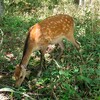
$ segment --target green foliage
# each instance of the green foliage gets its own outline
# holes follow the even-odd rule
[[[2,45],[0,44],[0,88],[7,87],[8,87],[12,88],[14,83],[14,82],[11,77],[15,67],[14,66],[19,63],[22,56],[22,51],[25,38],[29,28],[30,27],[45,17],[52,15],[57,13],[52,13],[55,8],[57,12],[66,13],[66,9],[68,11],[70,15],[74,16],[75,24],[75,36],[77,39],[81,44],[81,52],[78,52],[72,44],[65,40],[64,39],[65,48],[64,52],[59,62],[52,58],[51,62],[47,60],[46,63],[46,70],[43,71],[41,77],[37,78],[36,76],[39,70],[40,70],[39,65],[40,61],[36,59],[40,58],[39,57],[39,53],[35,52],[29,63],[28,68],[33,71],[32,72],[29,78],[30,79],[25,80],[22,86],[18,88],[13,88],[14,92],[8,93],[9,97],[11,97],[17,100],[22,100],[20,99],[24,98],[24,100],[32,100],[36,99],[43,100],[99,100],[100,98],[100,30],[100,26],[97,12],[92,12],[86,8],[84,12],[82,9],[77,13],[74,12],[73,9],[76,9],[72,3],[72,1],[69,2],[68,0],[64,1],[54,0],[45,0],[41,2],[41,0],[12,0],[14,1],[9,0],[5,0],[5,10],[6,8],[5,14],[2,18],[0,24],[0,28],[3,32],[3,35],[0,34],[0,42],[1,44],[1,37],[3,38],[3,42]],[[58,49],[51,53],[55,56],[60,53]],[[61,8],[65,7],[66,8],[62,9]],[[94,8],[97,9],[97,6]],[[38,67],[33,67],[33,66],[37,66]],[[70,5],[70,10],[69,8]],[[82,13],[80,12],[83,11]]]

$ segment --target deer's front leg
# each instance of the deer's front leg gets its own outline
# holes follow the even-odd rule
[[[58,61],[60,59],[62,55],[65,48],[63,41],[61,41],[58,43],[61,49],[61,51],[58,57]]]
[[[40,77],[42,73],[43,69],[45,69],[45,57],[44,56],[46,49],[41,49],[40,51],[39,49],[40,55],[40,67],[38,72],[37,77]]]
[[[40,50],[41,55],[40,56],[40,65],[42,68],[45,67],[45,62],[44,51],[42,50]]]

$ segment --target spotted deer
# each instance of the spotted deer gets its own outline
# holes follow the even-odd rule
[[[20,86],[24,80],[26,76],[27,72],[26,70],[27,66],[28,63],[32,52],[35,51],[40,50],[41,54],[41,66],[42,66],[44,61],[43,58],[44,58],[43,56],[48,46],[48,45],[53,44],[59,44],[59,45],[61,48],[61,52],[60,56],[61,55],[63,50],[64,50],[64,45],[63,47],[62,39],[65,38],[71,42],[75,45],[78,50],[79,48],[79,43],[75,40],[74,35],[74,23],[73,18],[68,15],[63,14],[59,14],[54,16],[49,17],[42,21],[38,23],[37,23],[30,28],[26,39],[24,48],[23,55],[22,59],[19,65],[17,65],[14,73],[14,76],[16,80],[16,86]]]

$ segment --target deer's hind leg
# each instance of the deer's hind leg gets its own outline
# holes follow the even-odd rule
[[[80,49],[80,45],[78,41],[76,39],[75,41],[74,35],[74,31],[73,30],[69,30],[71,31],[67,34],[66,35],[67,40],[70,41],[74,46],[75,44],[75,47],[79,50]]]

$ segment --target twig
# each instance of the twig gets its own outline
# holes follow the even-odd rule
[[[55,99],[55,100],[59,100],[56,95],[54,91],[52,89],[52,93]]]
[[[55,59],[53,59],[53,60],[57,66],[58,68],[62,68],[61,67]]]
[[[88,61],[91,57],[93,54],[92,52],[87,58],[86,61]]]
[[[79,55],[81,60],[84,65],[86,64],[80,51],[78,50]]]
[[[16,91],[12,90],[14,89],[8,88],[2,88],[1,87],[0,92],[12,92],[13,94],[13,92],[24,95],[26,97],[30,98],[30,100],[37,100],[33,98],[27,94],[22,92]]]
[[[14,72],[6,72],[0,71],[0,74],[5,74],[9,75],[10,73],[10,75]]]
[[[4,32],[0,29],[1,38],[0,43],[0,47],[2,45],[3,41]]]

